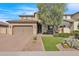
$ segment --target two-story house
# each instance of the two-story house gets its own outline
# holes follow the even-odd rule
[[[37,17],[37,16],[36,12],[34,15],[19,15],[19,20],[15,20],[7,21],[5,24],[4,22],[2,23],[1,21],[0,26],[0,34],[4,34],[15,35],[33,35],[31,34],[36,35],[38,35],[36,34],[41,32],[41,27],[40,22]],[[6,25],[6,23],[7,23],[7,24]]]
[[[59,29],[59,33],[63,33],[62,32],[66,33],[70,33],[72,31],[79,30],[79,12],[72,14],[65,14],[63,17],[63,22]]]
[[[41,24],[41,20],[39,20],[37,14],[36,13],[33,15],[19,15],[19,20],[12,20],[14,21],[10,20],[12,21],[7,21],[7,23],[0,23],[0,33],[12,35],[21,35],[19,34],[26,35],[37,35],[39,33],[51,33],[49,34],[53,33],[53,27],[51,24],[49,27],[49,25],[46,27],[45,27]],[[72,14],[67,14],[63,15],[63,21],[58,30],[60,30],[57,32],[61,33],[63,32],[66,33],[70,33],[70,32],[75,30],[79,30],[79,12]]]

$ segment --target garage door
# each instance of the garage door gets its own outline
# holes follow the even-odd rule
[[[13,29],[13,34],[16,35],[32,35],[33,34],[33,30],[32,26],[14,26]]]

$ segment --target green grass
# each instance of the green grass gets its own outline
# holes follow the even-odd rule
[[[47,36],[43,36],[42,39],[44,46],[46,51],[59,51],[59,50],[56,46],[57,44],[63,42],[63,40],[64,38],[59,37]]]

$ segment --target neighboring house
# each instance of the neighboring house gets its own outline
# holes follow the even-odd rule
[[[12,35],[20,35],[18,34],[27,35],[31,35],[31,34],[35,36],[36,35],[39,33],[51,33],[49,34],[53,33],[53,26],[52,25],[48,25],[46,28],[45,26],[41,24],[41,20],[39,20],[36,13],[33,15],[19,15],[20,19],[19,20],[15,20],[11,21],[13,20],[5,22],[0,22],[0,33]],[[71,14],[65,14],[63,17],[64,21],[63,22],[60,26],[59,29],[59,33],[65,32],[63,33],[69,33],[74,30],[78,30],[79,28],[79,12],[75,13],[70,15]]]
[[[59,29],[59,33],[63,33],[62,32],[66,33],[70,33],[72,31],[79,30],[79,12],[72,14],[66,14],[63,16],[63,20],[64,20],[62,24]]]
[[[1,22],[0,20],[0,33],[3,34],[7,34],[7,30],[8,24],[5,22]]]

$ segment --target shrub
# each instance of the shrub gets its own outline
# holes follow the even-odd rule
[[[33,39],[33,40],[37,40],[37,39],[36,35]]]
[[[79,31],[77,30],[73,31],[73,34],[76,35],[76,34],[79,35]]]
[[[35,45],[37,38],[37,36],[34,36],[33,39],[32,43],[33,42]]]
[[[77,30],[75,30],[74,32],[73,30],[73,34],[76,39],[79,39],[79,31]]]
[[[58,37],[63,37],[67,38],[72,34],[68,33],[58,33],[53,36]]]

